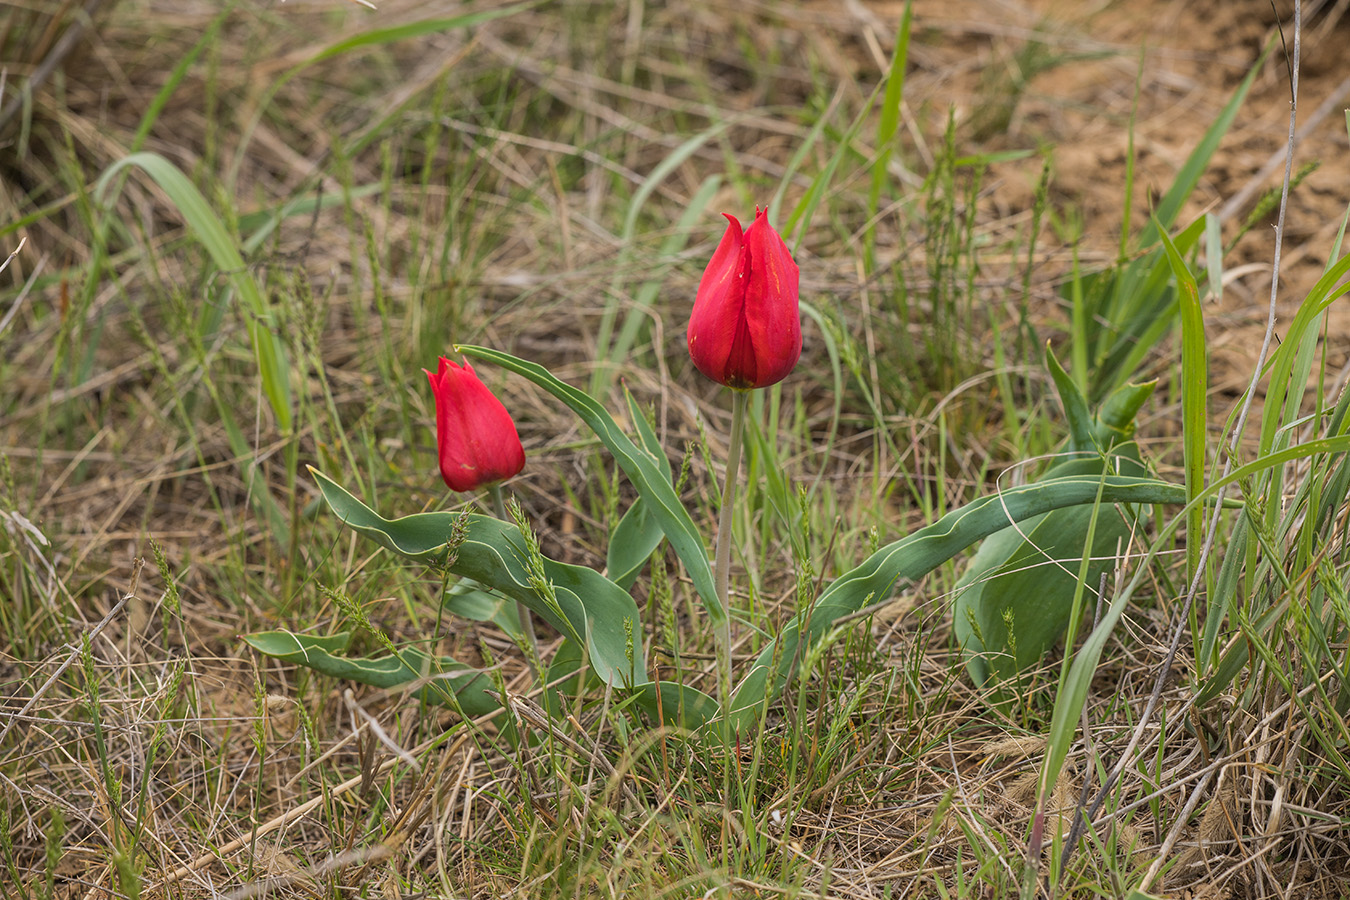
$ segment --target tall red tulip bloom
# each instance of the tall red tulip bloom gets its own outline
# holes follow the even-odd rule
[[[729,225],[701,279],[688,328],[688,347],[695,366],[713,380],[736,389],[760,388],[779,382],[791,372],[800,357],[802,342],[798,302],[799,270],[782,238],[767,222],[767,210],[757,210],[754,222],[743,232],[738,219],[726,214]]]
[[[514,476],[522,470],[525,460],[524,451],[512,418],[502,404],[481,381],[467,361],[462,367],[442,357],[436,374],[425,370],[433,390],[436,404],[439,465],[444,481],[451,490],[465,492]]]

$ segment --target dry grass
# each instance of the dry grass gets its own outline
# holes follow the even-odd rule
[[[864,106],[888,63],[897,11],[883,5],[541,5],[491,23],[350,52],[281,78],[341,38],[461,10],[439,4],[386,3],[376,15],[322,1],[232,8],[138,144],[137,127],[174,66],[218,17],[209,3],[159,9],[123,0],[40,88],[29,114],[0,123],[0,221],[29,242],[4,274],[0,422],[0,628],[0,895],[69,897],[574,896],[1009,896],[1019,893],[1054,672],[1033,673],[1011,703],[995,708],[969,685],[947,629],[950,568],[913,587],[822,660],[755,738],[725,761],[680,733],[624,731],[633,720],[607,703],[586,704],[572,721],[534,724],[535,744],[511,745],[496,719],[466,730],[453,714],[257,658],[237,637],[264,627],[329,630],[343,622],[326,589],[347,590],[396,641],[425,641],[438,617],[425,574],[395,565],[331,522],[289,456],[345,476],[391,511],[442,506],[419,370],[455,342],[485,343],[543,363],[574,385],[594,378],[606,310],[629,314],[646,279],[663,280],[651,322],[617,370],[653,415],[676,464],[690,454],[687,493],[698,520],[712,522],[709,460],[721,459],[727,412],[718,393],[691,376],[681,338],[684,308],[716,231],[711,212],[746,208],[783,186],[787,211],[812,187],[833,143],[793,158],[821,118],[833,140]],[[993,474],[1049,449],[1057,436],[1037,354],[1066,319],[1055,292],[1070,257],[1046,228],[1025,297],[1020,288],[1039,159],[994,163],[978,184],[966,267],[944,276],[925,241],[936,206],[922,184],[940,149],[946,108],[1004,119],[979,92],[983,72],[1027,35],[979,3],[920,7],[895,184],[905,199],[867,220],[868,125],[800,243],[804,293],[833,329],[809,328],[803,365],[782,398],[781,459],[802,483],[820,485],[805,541],[811,566],[830,575],[860,559],[870,525],[891,536],[984,491]],[[1339,701],[1333,674],[1300,673],[1312,706],[1293,704],[1267,668],[1253,704],[1224,696],[1203,711],[1157,722],[1056,891],[1119,897],[1161,858],[1156,891],[1200,897],[1341,897],[1350,887],[1345,781],[1316,751]],[[160,189],[132,176],[106,216],[90,196],[97,175],[141,145],[177,163],[245,236],[278,204],[317,197],[313,209],[289,214],[248,260],[275,305],[299,375],[296,434],[278,430],[256,383],[242,312],[225,304],[221,282]],[[513,487],[553,558],[600,567],[613,511],[627,495],[587,434],[536,390],[500,378],[494,385],[521,426],[531,466]],[[1156,596],[1110,647],[1050,819],[1059,825],[1123,750],[1165,652],[1172,588],[1162,571]],[[749,492],[744,527],[764,543],[738,580],[755,625],[769,629],[792,610],[802,563],[766,494]],[[1133,44],[1086,39],[1081,24],[1050,33],[1052,46],[1087,55],[1085,82],[1116,75],[1102,100],[1119,124],[1133,74]],[[530,676],[513,645],[491,626],[455,621],[438,648],[496,671],[511,694],[527,695]],[[1028,147],[1082,110],[1034,90],[985,150]],[[651,657],[708,663],[710,645],[678,584],[671,628],[658,622]],[[655,168],[695,133],[725,124],[654,189],[631,240],[622,231],[631,200]],[[724,177],[687,247],[665,258],[656,249],[709,175]],[[959,315],[969,327],[947,357],[924,356],[923,337],[934,317]],[[1080,248],[1086,262],[1113,256],[1115,206]],[[260,490],[286,514],[295,539],[282,543],[258,511]],[[1189,672],[1179,663],[1164,706],[1175,713],[1190,699]],[[1163,109],[1175,85],[1148,79],[1141,103]],[[29,73],[57,44],[6,61],[13,76]],[[1055,217],[1106,202],[1052,194]],[[757,652],[763,636],[743,627],[737,658]],[[226,426],[239,426],[253,453],[241,460]],[[963,220],[966,196],[946,196],[951,223]],[[738,776],[733,799],[719,792],[724,764]],[[859,262],[866,231],[875,234],[875,265]],[[836,384],[827,333],[845,360]]]

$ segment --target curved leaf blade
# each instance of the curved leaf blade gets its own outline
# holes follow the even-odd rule
[[[351,658],[334,655],[345,651],[350,641],[350,632],[343,632],[329,636],[303,635],[285,631],[272,631],[243,636],[243,640],[259,652],[286,662],[302,665],[329,676],[387,689],[392,689],[425,678],[435,679],[420,691],[420,696],[428,702],[458,706],[466,716],[474,717],[495,711],[501,705],[491,681],[487,674],[447,657],[435,657],[415,649],[403,650],[399,654],[373,658]],[[453,692],[454,701],[446,690]]]
[[[607,554],[606,575],[625,589],[631,588],[641,570],[665,536],[661,525],[648,511],[646,503],[640,495],[626,512],[612,532]],[[649,454],[668,482],[673,479],[672,469],[660,441],[632,394],[625,389],[625,396],[641,448]]]
[[[637,686],[634,692],[635,703],[654,721],[691,729],[698,729],[717,719],[721,707],[716,699],[688,685],[673,681],[645,682]]]
[[[570,565],[544,558],[544,574],[552,582],[558,603],[556,608],[545,602],[531,585],[525,562],[524,538],[515,526],[487,516],[468,515],[468,532],[448,570],[481,583],[528,607],[573,641],[587,643],[591,665],[601,678],[613,686],[629,686],[646,681],[639,614],[633,599],[626,591],[589,568]],[[421,513],[393,520],[383,518],[327,476],[310,467],[329,506],[349,527],[409,560],[442,567],[447,558],[447,541],[460,515],[446,512]]]
[[[625,589],[631,588],[640,573],[664,537],[660,524],[650,512],[640,496],[625,513],[613,530],[607,552],[607,577]]]
[[[842,619],[886,600],[898,581],[916,581],[978,541],[1015,523],[1062,508],[1094,503],[1100,492],[1103,503],[1185,503],[1184,487],[1152,479],[1117,476],[1077,476],[1014,488],[978,499],[942,517],[938,521],[884,547],[830,585],[811,608],[799,614],[777,639],[764,648],[735,692],[730,711],[734,729],[747,726],[763,702],[777,696],[787,684],[801,655],[803,632],[808,646],[820,640]]]
[[[152,178],[171,199],[195,235],[247,308],[245,318],[255,355],[264,392],[283,432],[291,431],[292,418],[289,364],[283,343],[276,333],[274,319],[261,291],[246,266],[233,238],[197,188],[180,169],[160,155],[150,152],[138,152],[120,159],[106,170],[97,182],[96,193],[100,197],[116,174],[127,166],[136,166]]]
[[[466,355],[494,363],[526,378],[550,393],[574,411],[606,446],[640,494],[681,560],[700,598],[714,623],[724,620],[726,615],[716,591],[711,567],[703,539],[659,463],[627,436],[601,404],[588,395],[557,379],[543,367],[496,350],[477,346],[457,345],[456,349]]]

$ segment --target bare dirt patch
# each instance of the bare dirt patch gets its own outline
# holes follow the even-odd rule
[[[908,105],[930,134],[950,104],[966,121],[987,121],[989,104],[1012,103],[1005,128],[982,139],[988,149],[1051,147],[1054,195],[1083,216],[1083,258],[1113,259],[1119,242],[1131,117],[1135,152],[1134,230],[1140,225],[1271,40],[1277,42],[1181,220],[1211,211],[1222,218],[1226,240],[1234,236],[1263,193],[1279,187],[1283,175],[1290,100],[1288,68],[1276,25],[1282,26],[1292,54],[1292,3],[1277,3],[1280,21],[1266,0],[1104,3],[923,1],[915,3],[916,67],[906,91]],[[1350,199],[1350,157],[1344,108],[1350,104],[1350,71],[1344,51],[1350,32],[1346,2],[1305,4],[1295,170],[1312,161],[1320,166],[1294,190],[1288,207],[1278,316],[1287,320],[1322,271]],[[1251,230],[1224,261],[1229,277],[1221,299],[1206,308],[1215,389],[1230,395],[1246,385],[1264,332],[1269,300],[1274,214]],[[1039,171],[1034,162],[999,166],[1003,181],[987,198],[992,210],[1012,215],[1027,208]],[[1340,368],[1350,350],[1350,311],[1332,306],[1328,339],[1329,363]],[[904,4],[877,4],[866,8],[892,22]]]

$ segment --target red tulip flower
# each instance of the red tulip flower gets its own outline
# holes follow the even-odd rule
[[[427,373],[436,401],[438,450],[440,468],[444,481],[451,490],[465,492],[512,477],[522,470],[525,460],[524,451],[512,418],[502,404],[481,381],[467,361],[462,367],[441,357],[437,373]]]
[[[782,380],[791,372],[801,355],[802,339],[798,303],[799,270],[781,236],[767,223],[767,211],[757,211],[754,222],[743,232],[738,219],[726,214],[729,225],[700,282],[688,329],[688,347],[695,366],[704,374],[720,383],[740,390],[769,386]]]

